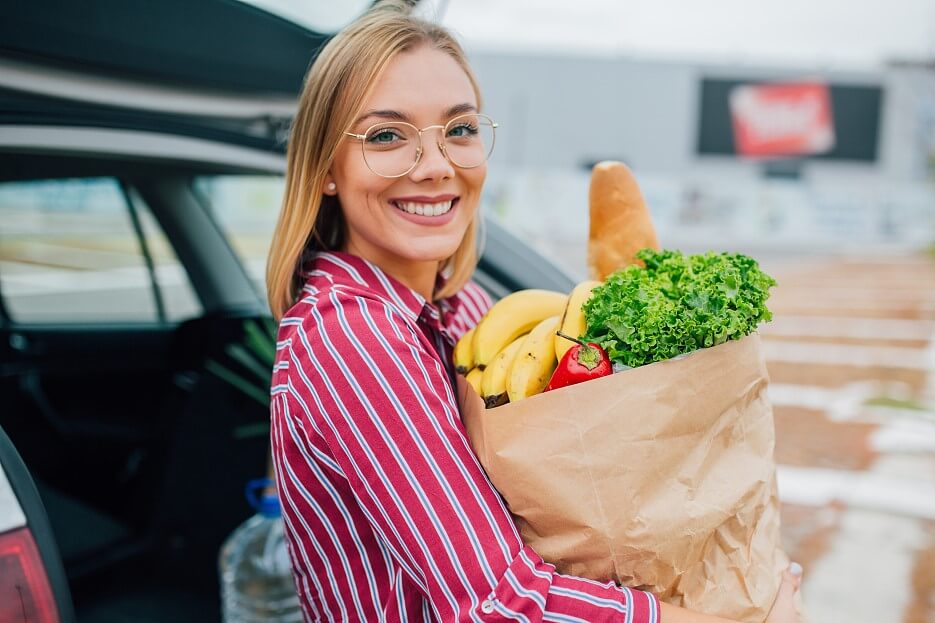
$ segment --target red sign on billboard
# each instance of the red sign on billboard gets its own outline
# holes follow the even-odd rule
[[[833,148],[835,141],[830,92],[826,84],[810,82],[743,85],[731,90],[729,99],[736,151],[739,155],[755,157],[811,155],[827,152]]]

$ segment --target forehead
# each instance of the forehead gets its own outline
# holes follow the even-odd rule
[[[442,51],[422,45],[414,50],[401,53],[392,60],[378,79],[370,96],[362,110],[396,110],[418,120],[435,122],[442,113],[454,105],[465,103],[477,105],[477,98],[468,76],[456,60]]]

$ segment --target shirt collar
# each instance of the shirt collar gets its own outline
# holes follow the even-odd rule
[[[420,294],[396,279],[368,260],[352,254],[340,251],[319,251],[302,267],[302,275],[307,278],[326,273],[334,283],[356,287],[362,287],[372,291],[399,310],[412,321],[417,321],[423,317],[428,324],[446,334],[439,307],[447,313],[452,307],[448,299],[440,299],[438,307],[428,301]],[[436,290],[446,283],[444,277],[438,275],[436,282]]]

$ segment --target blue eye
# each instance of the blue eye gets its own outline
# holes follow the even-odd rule
[[[467,138],[475,136],[478,134],[478,129],[476,125],[465,122],[457,125],[451,128],[448,133],[448,136],[455,138]]]
[[[371,144],[378,145],[389,145],[405,138],[399,131],[394,128],[381,128],[373,131],[367,136],[366,141]]]

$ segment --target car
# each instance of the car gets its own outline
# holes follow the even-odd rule
[[[0,405],[0,620],[76,621],[219,621],[218,551],[226,535],[254,512],[244,500],[244,483],[267,472],[269,446],[263,370],[253,373],[271,329],[263,282],[264,261],[283,186],[285,136],[306,66],[325,36],[247,5],[218,0],[202,1],[196,9],[181,0],[159,3],[103,1],[75,5],[58,2],[19,3],[6,11],[0,27]],[[566,273],[494,222],[488,221],[485,249],[474,277],[495,299],[520,288],[538,287],[569,291],[574,283]],[[256,54],[234,43],[276,41]]]

